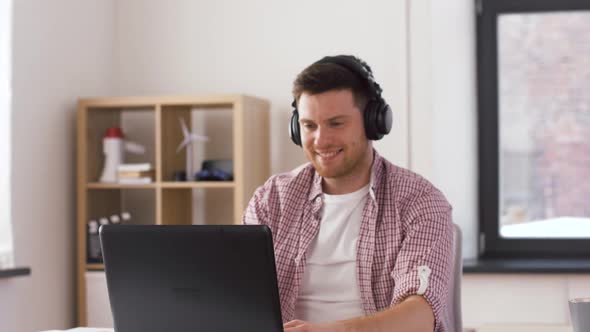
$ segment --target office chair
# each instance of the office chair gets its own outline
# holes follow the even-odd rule
[[[461,298],[462,261],[462,235],[461,231],[457,225],[453,224],[454,228],[453,233],[454,258],[453,271],[453,282],[449,291],[449,295],[448,297],[446,322],[447,330],[453,332],[462,332]]]

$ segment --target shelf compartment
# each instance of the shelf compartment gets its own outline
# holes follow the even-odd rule
[[[101,219],[105,218],[110,221],[112,216],[118,216],[121,224],[154,224],[156,220],[156,211],[155,204],[157,190],[154,188],[141,189],[137,188],[123,188],[119,189],[107,188],[102,188],[99,190],[88,190],[86,193],[86,204],[87,208],[86,217],[80,222],[80,234],[84,234],[83,238],[79,239],[79,244],[85,248],[81,258],[86,265],[86,269],[99,266],[102,262],[98,255],[96,247],[99,243],[97,234],[92,235],[88,234],[88,224],[90,220],[94,220],[100,223]],[[123,212],[128,213],[131,218],[123,221]]]
[[[213,160],[217,159],[234,160],[234,112],[231,104],[211,105],[207,106],[191,104],[185,105],[176,105],[162,104],[160,108],[160,120],[159,127],[160,131],[161,167],[160,179],[165,182],[174,182],[174,172],[186,170],[187,151],[185,147],[177,153],[177,149],[184,138],[180,124],[181,118],[192,133],[209,137],[207,141],[197,141],[192,144],[191,149],[193,174],[187,175],[190,179],[201,168],[203,160]],[[236,176],[234,164],[234,177]]]
[[[125,135],[125,140],[131,141],[143,145],[146,149],[145,154],[138,155],[128,152],[124,152],[124,163],[143,163],[148,162],[152,164],[152,168],[156,166],[155,145],[156,141],[155,134],[155,128],[156,116],[155,107],[131,108],[127,107],[125,108],[89,108],[82,114],[80,126],[83,126],[83,131],[79,134],[86,136],[79,142],[83,145],[79,148],[85,152],[84,165],[83,181],[88,182],[93,182],[98,181],[103,169],[105,161],[102,142],[105,133],[108,128],[115,127],[120,127]]]
[[[178,189],[160,189],[158,195],[159,199],[161,202],[158,214],[157,224],[164,225],[171,225],[175,224],[188,225],[192,224],[192,206],[191,208],[192,199],[191,188],[180,188]]]
[[[131,220],[127,223],[132,224],[155,224],[155,210],[156,192],[155,187],[149,188],[126,188],[98,188],[102,190],[90,190],[87,194],[87,214],[86,223],[90,220],[98,220],[102,217],[107,217],[124,212],[129,212],[131,215]]]
[[[234,191],[232,187],[225,188],[221,187],[185,188],[180,187],[176,188],[160,188],[161,206],[161,211],[158,224],[168,225],[181,224],[185,225],[198,224],[234,224],[239,222],[234,212]],[[244,212],[240,210],[239,215]]]

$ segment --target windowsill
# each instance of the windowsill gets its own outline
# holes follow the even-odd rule
[[[521,273],[549,273],[554,274],[577,273],[590,273],[590,259],[510,259],[503,259],[496,258],[492,259],[472,259],[464,260],[463,265],[463,274],[489,274],[496,273],[500,274]]]
[[[12,268],[0,269],[0,279],[7,278],[22,276],[27,276],[31,274],[31,269],[28,267],[14,267],[16,268]]]

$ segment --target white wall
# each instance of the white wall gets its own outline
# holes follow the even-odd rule
[[[16,264],[32,267],[32,276],[0,280],[0,331],[23,332],[72,327],[74,323],[74,300],[75,280],[74,276],[75,162],[75,115],[76,99],[80,96],[113,94],[114,1],[95,0],[91,1],[63,0],[46,1],[26,0],[13,0],[13,103],[12,214]]]
[[[384,96],[394,110],[394,122],[393,134],[386,137],[377,146],[384,156],[403,166],[407,165],[407,151],[406,84],[407,77],[406,54],[406,0],[370,0],[361,5],[355,1],[327,0],[278,1],[268,0],[234,1],[230,0],[204,1],[173,0],[164,2],[152,0],[126,0],[117,2],[117,72],[118,92],[123,95],[156,94],[244,93],[268,98],[271,102],[271,169],[273,173],[289,170],[305,161],[303,153],[288,138],[287,125],[291,110],[291,86],[297,73],[323,56],[341,53],[353,53],[364,59],[372,66],[377,80],[384,88]]]
[[[411,168],[428,178],[443,191],[453,206],[453,219],[461,228],[464,234],[463,253],[464,258],[477,258],[477,165],[475,51],[475,21],[474,2],[470,0],[433,1],[419,0],[412,3],[410,9],[411,18],[410,47],[411,68],[410,73],[410,154]]]
[[[461,227],[465,235],[464,256],[468,258],[477,257],[477,226],[478,222],[477,199],[477,181],[476,78],[475,35],[475,16],[474,1],[470,0],[446,1],[444,5],[439,1],[432,1],[432,69],[432,122],[433,180],[445,193],[454,206],[453,218]]]

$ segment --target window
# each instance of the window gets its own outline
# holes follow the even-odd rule
[[[477,7],[478,99],[480,253],[483,257],[590,257],[590,1],[583,0],[480,0]]]
[[[13,255],[12,252],[12,233],[10,221],[11,212],[10,191],[10,168],[11,162],[10,141],[11,137],[10,130],[11,118],[10,114],[11,104],[11,63],[10,58],[11,50],[10,46],[11,42],[10,38],[11,34],[11,0],[0,0],[0,269],[12,266]]]

